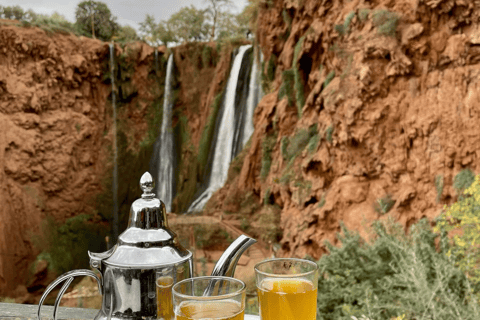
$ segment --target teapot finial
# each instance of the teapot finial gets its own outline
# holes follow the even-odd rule
[[[155,184],[153,179],[150,173],[147,170],[142,176],[140,180],[140,187],[143,191],[142,198],[151,198],[155,196],[155,194],[151,192],[154,188]]]

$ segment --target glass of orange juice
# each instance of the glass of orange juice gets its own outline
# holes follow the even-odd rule
[[[256,281],[259,303],[260,315],[260,319],[265,320],[316,320],[317,299],[318,277],[318,265],[314,262],[307,260],[291,258],[279,258],[267,260],[259,263],[255,266]]]
[[[177,320],[209,319],[222,320],[244,320],[245,298],[246,287],[245,283],[237,279],[228,277],[208,276],[185,279],[179,282],[174,285],[172,290],[173,294],[173,302],[175,315]]]

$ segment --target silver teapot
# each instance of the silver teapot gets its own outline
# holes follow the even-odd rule
[[[107,251],[102,253],[96,253],[88,252],[90,259],[90,265],[101,273],[101,279],[93,271],[85,269],[73,270],[62,275],[49,285],[40,299],[37,316],[41,319],[41,308],[48,294],[59,284],[65,281],[59,292],[54,304],[53,317],[57,319],[58,307],[61,299],[68,287],[76,276],[88,276],[96,279],[102,298],[102,306],[94,320],[157,319],[162,319],[162,316],[157,314],[157,308],[161,302],[157,297],[157,288],[156,282],[159,277],[170,279],[170,286],[181,280],[192,277],[193,273],[193,264],[192,253],[183,247],[179,242],[176,234],[169,228],[166,215],[165,205],[152,192],[154,185],[152,176],[146,171],[140,179],[140,186],[143,191],[141,198],[133,202],[130,211],[128,227],[118,238],[117,244]],[[238,260],[244,251],[257,241],[242,234],[227,249],[220,258],[212,271],[212,275],[225,276],[233,276]]]

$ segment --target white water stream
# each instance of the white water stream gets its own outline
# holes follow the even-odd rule
[[[165,203],[167,212],[171,212],[171,208],[173,197],[173,144],[172,111],[173,104],[172,95],[172,81],[173,59],[173,54],[171,54],[168,60],[164,94],[163,113],[160,137],[161,141],[159,154],[158,156],[159,162],[157,188],[157,197]]]
[[[232,152],[234,139],[235,117],[235,98],[239,74],[245,52],[252,46],[250,45],[244,45],[239,48],[239,52],[235,57],[227,84],[227,87],[223,107],[224,107],[216,142],[215,147],[212,169],[210,175],[207,189],[194,201],[187,211],[190,212],[201,211],[214,192],[223,186],[227,178],[228,170],[231,161],[233,157]]]

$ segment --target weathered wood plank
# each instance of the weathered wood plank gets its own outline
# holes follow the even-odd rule
[[[36,320],[37,318],[38,305],[32,305],[9,303],[0,303],[0,320],[24,320],[29,319]],[[76,319],[80,320],[87,319],[93,319],[98,312],[98,310],[94,309],[72,308],[59,307],[58,315],[58,319]],[[42,319],[53,319],[53,306],[42,306]]]
[[[38,307],[37,305],[30,305],[10,303],[0,303],[0,320],[36,320]],[[63,320],[76,320],[93,319],[99,311],[95,309],[71,308],[60,307],[58,313],[58,319]],[[53,318],[53,306],[42,306],[42,319],[47,320]],[[259,316],[249,315],[245,315],[245,320],[259,320]]]

